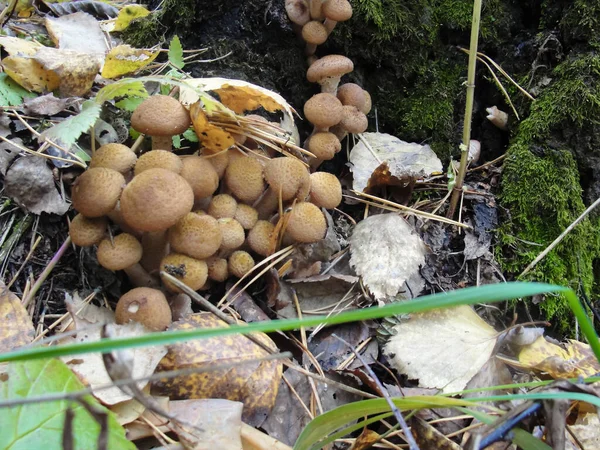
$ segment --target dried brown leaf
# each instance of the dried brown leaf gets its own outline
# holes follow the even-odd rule
[[[8,352],[31,343],[35,335],[35,330],[31,318],[23,306],[19,298],[14,294],[0,281],[0,323],[3,323],[0,327],[0,352]]]

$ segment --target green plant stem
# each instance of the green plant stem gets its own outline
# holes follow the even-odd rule
[[[467,84],[465,112],[464,116],[463,139],[461,146],[461,159],[458,173],[453,190],[447,217],[451,218],[454,216],[457,204],[461,194],[468,162],[468,152],[470,143],[472,115],[475,86],[475,77],[477,57],[478,40],[481,16],[482,0],[474,0],[469,57]]]

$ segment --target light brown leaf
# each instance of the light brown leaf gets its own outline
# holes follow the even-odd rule
[[[108,50],[108,47],[99,23],[92,15],[84,12],[77,12],[56,18],[47,16],[45,20],[45,25],[51,38],[59,49],[65,49],[87,54],[99,54],[103,56]]]
[[[189,376],[165,379],[153,384],[161,395],[167,395],[172,399],[219,398],[244,402],[244,421],[252,425],[260,424],[270,411],[274,403],[282,373],[282,364],[277,361],[252,361],[268,353],[253,342],[241,335],[227,336],[195,340],[170,346],[168,352],[159,365],[157,372],[187,368],[209,367],[213,364],[248,360],[247,364],[225,369],[196,373]],[[174,330],[226,327],[226,323],[216,318],[210,313],[193,314],[173,324],[169,329]],[[266,345],[275,350],[276,346],[264,333],[252,334]]]
[[[31,318],[23,306],[19,298],[14,294],[0,281],[0,322],[3,326],[0,326],[0,352],[8,352],[17,348],[31,343],[35,335],[35,330]]]

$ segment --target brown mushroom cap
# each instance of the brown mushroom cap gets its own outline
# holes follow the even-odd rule
[[[219,282],[223,282],[229,277],[228,264],[227,260],[223,258],[213,257],[208,259],[207,258],[208,271],[208,275],[209,279]]]
[[[343,107],[343,117],[340,122],[340,126],[348,132],[351,133],[361,133],[365,131],[368,127],[368,120],[365,114],[355,107],[356,106],[348,105]]]
[[[250,231],[247,238],[247,243],[253,251],[262,256],[269,256],[271,249],[271,243],[273,238],[273,234],[275,230],[275,226],[267,220],[259,220]]]
[[[136,131],[153,136],[173,136],[184,132],[190,127],[191,121],[189,113],[185,107],[177,100],[172,97],[164,95],[153,95],[144,100],[136,109],[131,117],[131,125]]]
[[[317,45],[323,44],[327,39],[328,35],[327,31],[325,27],[321,22],[313,20],[305,24],[302,29],[302,37],[307,43]]]
[[[250,254],[244,251],[239,250],[232,253],[229,258],[228,265],[229,272],[233,275],[239,278],[243,277],[245,275],[252,270],[255,264],[254,260]]]
[[[228,150],[226,151],[222,151],[213,155],[208,155],[206,158],[210,163],[213,167],[217,173],[219,179],[221,179],[225,173],[227,167],[229,163],[229,157],[230,151]]]
[[[226,251],[236,249],[242,246],[245,240],[245,235],[244,230],[240,223],[237,220],[229,218],[223,218],[218,220],[218,222],[222,235],[221,249]]]
[[[154,168],[160,168],[168,170],[178,174],[181,172],[183,164],[181,158],[172,152],[164,150],[152,150],[140,156],[135,166],[134,175],[136,176],[146,170]]]
[[[340,79],[343,75],[353,71],[354,67],[353,62],[347,57],[340,55],[327,55],[314,62],[309,68],[307,72],[307,78],[309,82],[315,82],[320,84],[323,92],[334,94],[335,93]]]
[[[323,15],[328,19],[338,22],[349,20],[352,16],[352,7],[350,3],[346,0],[328,0],[323,3],[322,10]]]
[[[145,231],[156,231],[165,230],[173,225],[192,209],[194,201],[193,191],[189,184],[179,175],[165,169],[156,168],[144,171],[133,178],[123,191],[120,203],[122,215],[126,223],[135,229]]]
[[[191,156],[183,158],[183,167],[180,175],[189,183],[194,193],[195,200],[199,200],[211,196],[217,190],[219,183],[219,177],[215,169],[208,159],[197,156]]]
[[[335,208],[341,203],[342,197],[342,190],[341,185],[337,177],[332,174],[324,172],[315,172],[310,175],[311,180],[310,201],[317,206],[329,209]]]
[[[334,95],[327,93],[321,93],[313,96],[304,104],[304,114],[307,120],[313,124],[318,129],[326,129],[340,122],[343,116],[343,107],[341,103]]]
[[[308,170],[298,159],[291,157],[283,157],[270,160],[265,167],[265,177],[271,188],[277,195],[281,192],[283,202],[295,198],[302,200],[307,196],[310,188],[310,178]]]
[[[117,324],[125,324],[134,321],[142,324],[150,330],[157,331],[163,331],[172,323],[172,314],[169,305],[165,296],[160,290],[144,287],[139,287],[133,289],[122,296],[118,302],[115,311],[115,320]]]
[[[361,109],[360,107],[361,112],[367,115],[370,111],[372,107],[372,99],[368,91],[364,90],[365,98],[365,103]]]
[[[290,21],[298,25],[302,26],[310,20],[310,15],[307,0],[285,0],[285,6],[286,12]]]
[[[309,243],[316,242],[324,238],[327,227],[326,218],[318,206],[308,202],[300,202],[295,205],[289,214],[289,218],[286,229],[286,234],[296,242],[305,243]]]
[[[364,107],[366,99],[365,91],[358,84],[352,83],[346,83],[338,87],[337,94],[337,98],[341,101],[342,105],[352,105],[358,108],[359,110]]]
[[[336,135],[330,132],[317,132],[311,136],[307,144],[308,150],[312,153],[320,160],[329,160],[333,158],[337,152],[341,151],[341,144]]]
[[[215,196],[214,196],[209,205],[208,210],[208,214],[218,219],[225,218],[234,218],[237,207],[237,201],[231,196],[227,194],[220,194]]]
[[[112,169],[122,174],[125,174],[133,168],[137,160],[136,154],[128,147],[124,145],[116,143],[111,143],[102,146],[96,150],[90,161],[89,168],[96,168],[100,167]]]
[[[70,224],[69,231],[73,244],[84,247],[94,245],[101,241],[105,235],[108,227],[108,220],[106,217],[94,218],[87,218],[81,214],[77,214],[71,222]]]
[[[71,195],[73,207],[80,213],[87,217],[100,217],[105,215],[115,208],[125,184],[125,180],[122,174],[112,169],[98,167],[86,170],[78,177],[73,186]]]
[[[138,263],[142,256],[142,245],[135,237],[127,233],[123,233],[114,237],[112,241],[107,238],[103,239],[98,246],[97,253],[97,259],[99,264],[106,269],[114,271],[126,269]]]
[[[263,175],[263,165],[255,158],[246,156],[241,158],[237,158],[231,161],[228,166],[225,175],[225,179],[227,186],[236,198],[243,202],[251,203],[258,199],[265,189],[265,185]]]
[[[208,275],[208,267],[205,261],[192,258],[188,256],[176,253],[172,253],[163,258],[161,265],[161,270],[175,277],[195,291],[200,289],[206,283]],[[163,277],[163,282],[169,291],[179,292],[179,289]]]
[[[221,245],[222,239],[221,230],[217,221],[214,217],[206,214],[200,215],[192,212],[187,214],[178,221],[174,226],[170,228],[168,234],[169,242],[173,251],[187,255],[197,259],[205,259],[215,254]]]
[[[256,209],[248,205],[242,204],[238,204],[234,218],[236,220],[240,223],[245,230],[248,230],[254,227],[258,219],[258,213]]]

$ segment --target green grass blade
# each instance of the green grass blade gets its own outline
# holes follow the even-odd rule
[[[169,344],[201,338],[206,338],[234,334],[247,334],[253,332],[268,332],[292,330],[322,324],[337,324],[355,321],[365,320],[455,306],[463,304],[490,303],[516,298],[551,292],[567,293],[570,289],[553,285],[537,283],[504,283],[493,285],[467,288],[446,293],[426,296],[406,302],[398,302],[379,307],[373,307],[346,312],[330,317],[319,316],[302,319],[278,320],[214,329],[204,329],[151,333],[143,336],[105,340],[50,347],[38,346],[0,354],[0,362],[64,356],[94,352],[106,352],[126,348]],[[596,354],[600,355],[600,348]]]

